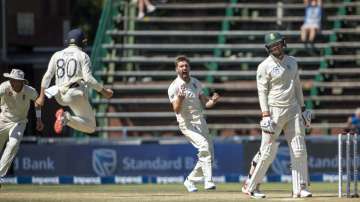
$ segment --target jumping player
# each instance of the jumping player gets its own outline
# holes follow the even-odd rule
[[[111,98],[113,94],[113,90],[102,87],[104,86],[97,82],[91,73],[91,64],[89,56],[81,49],[86,45],[86,39],[84,34],[81,29],[74,29],[67,34],[66,43],[68,47],[63,50],[57,52],[52,56],[48,66],[48,68],[42,80],[40,96],[36,101],[39,105],[44,106],[45,94],[49,97],[54,96],[57,101],[60,105],[70,107],[74,115],[71,115],[70,112],[65,111],[61,108],[56,113],[56,121],[54,125],[55,132],[59,134],[65,125],[85,133],[93,133],[96,127],[95,114],[88,100],[87,92],[87,88],[90,87],[94,89],[107,99]],[[55,75],[55,86],[49,88],[51,81]]]

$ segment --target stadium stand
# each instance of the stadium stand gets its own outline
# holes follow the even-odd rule
[[[300,40],[300,27],[303,21],[304,6],[301,0],[285,3],[263,0],[250,1],[231,0],[226,3],[214,0],[210,2],[183,0],[170,0],[165,4],[157,4],[157,11],[139,20],[136,16],[136,6],[127,1],[117,1],[107,0],[104,8],[92,53],[93,62],[97,77],[101,78],[105,84],[115,90],[114,99],[106,100],[93,96],[92,102],[97,108],[98,133],[106,137],[143,135],[159,136],[166,135],[175,135],[178,131],[176,120],[167,97],[167,88],[176,75],[173,62],[176,55],[183,54],[189,56],[192,66],[192,75],[200,79],[207,88],[206,94],[215,90],[224,97],[217,107],[206,112],[210,130],[213,135],[220,135],[227,130],[232,130],[234,135],[246,133],[253,134],[258,132],[258,123],[260,119],[260,112],[257,96],[255,77],[257,65],[267,54],[264,49],[263,38],[265,33],[276,30],[286,36],[288,45],[288,52],[298,59],[301,77],[307,106],[314,111],[313,129],[308,133],[315,134],[336,134],[345,126],[346,119],[358,105],[360,84],[358,76],[360,72],[359,40],[360,2],[348,0],[324,1],[323,27],[315,42],[316,55],[306,52]],[[127,121],[113,121],[117,119]]]

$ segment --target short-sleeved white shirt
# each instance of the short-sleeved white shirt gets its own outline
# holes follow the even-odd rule
[[[185,87],[185,93],[186,95],[181,107],[181,111],[177,114],[176,113],[177,121],[179,122],[186,121],[190,121],[199,118],[203,116],[203,107],[201,103],[199,96],[204,93],[203,92],[203,88],[201,82],[196,79],[192,77],[191,77],[189,82],[187,83],[179,77],[177,77],[170,85],[168,89],[168,93],[169,99],[171,103],[175,101],[177,99],[177,95],[180,88],[184,83]]]
[[[27,117],[30,106],[30,101],[33,100],[33,101],[39,96],[36,90],[30,86],[24,85],[22,90],[18,93],[13,90],[11,86],[9,81],[6,81],[0,84],[0,100],[1,107],[0,120],[5,123],[12,122],[27,122]]]

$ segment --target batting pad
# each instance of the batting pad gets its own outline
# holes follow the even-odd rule
[[[307,186],[308,182],[308,174],[307,155],[305,142],[303,136],[295,136],[291,142],[291,153],[292,151],[291,158],[292,164],[291,168],[292,168],[293,189],[293,193],[296,194],[300,193],[301,189]]]
[[[250,179],[247,187],[247,191],[252,192],[256,189],[257,184],[261,182],[265,175],[267,171],[270,164],[271,164],[275,157],[278,149],[279,144],[278,142],[275,142],[264,145],[260,150],[260,158]]]

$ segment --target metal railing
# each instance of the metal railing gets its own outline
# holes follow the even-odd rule
[[[96,35],[91,54],[92,70],[94,72],[104,69],[107,65],[102,62],[101,58],[105,57],[108,53],[107,50],[102,47],[102,44],[106,43],[110,43],[112,40],[111,36],[105,32],[114,28],[114,24],[113,20],[112,20],[114,16],[119,14],[120,10],[114,0],[105,0],[104,3],[103,8],[96,33]],[[103,113],[106,112],[107,104],[98,105],[96,110]],[[91,99],[99,98],[99,95],[93,90],[91,93]],[[98,120],[100,125],[106,125],[106,119]],[[84,136],[79,132],[75,132],[76,136],[80,137]],[[97,80],[101,81],[100,77],[96,74],[95,76]],[[104,132],[103,134],[99,134],[99,136],[105,137],[106,135]]]

